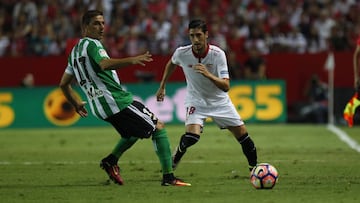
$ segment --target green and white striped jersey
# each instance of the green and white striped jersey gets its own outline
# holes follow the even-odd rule
[[[133,101],[133,97],[131,93],[124,90],[121,86],[119,78],[115,70],[102,70],[98,63],[103,59],[109,58],[108,54],[99,40],[88,38],[82,38],[73,48],[68,58],[68,63],[65,72],[75,76],[81,88],[87,97],[92,113],[98,118],[105,119],[110,116],[117,113],[127,107]]]

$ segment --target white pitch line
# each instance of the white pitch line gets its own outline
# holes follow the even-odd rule
[[[331,124],[329,124],[328,126],[327,124],[327,129],[334,133],[340,140],[344,142],[351,148],[360,153],[360,146],[357,142],[347,135],[348,134],[337,127]]]
[[[16,162],[4,161],[0,161],[0,166],[3,165],[50,165],[86,165],[90,164],[93,165],[97,165],[100,163],[97,161],[50,161],[52,162],[44,161],[32,161]],[[185,160],[181,162],[183,163],[196,164],[217,164],[240,163],[240,161],[234,160],[193,160],[185,161]],[[134,164],[159,164],[159,161],[155,160],[150,160],[144,161],[138,160],[140,161],[119,161],[120,166],[121,165]],[[327,160],[298,160],[301,162],[324,162]],[[273,162],[289,162],[292,160],[273,160]]]

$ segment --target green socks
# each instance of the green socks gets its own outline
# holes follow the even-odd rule
[[[172,161],[170,145],[167,135],[167,133],[165,129],[161,129],[154,132],[152,139],[154,146],[155,151],[159,159],[161,166],[163,174],[169,174],[173,172],[172,165]],[[119,159],[125,151],[131,147],[137,140],[139,139],[135,137],[131,137],[129,138],[121,138],[113,150],[112,153],[117,159]]]
[[[172,161],[170,145],[167,135],[166,129],[156,130],[152,137],[153,142],[155,151],[160,161],[160,162],[162,169],[162,173],[164,174],[168,174],[173,172],[172,165]]]
[[[132,137],[128,138],[121,138],[117,144],[114,148],[112,152],[112,154],[118,158],[119,159],[123,153],[133,145],[139,139],[136,137]]]

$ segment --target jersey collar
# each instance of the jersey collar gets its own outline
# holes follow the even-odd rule
[[[208,53],[210,45],[208,43],[205,51],[203,54],[199,54],[195,53],[193,49],[192,50],[193,55],[197,58],[199,59],[199,61],[203,58],[205,58]]]

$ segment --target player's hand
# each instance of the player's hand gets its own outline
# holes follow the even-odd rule
[[[88,115],[88,113],[85,107],[86,103],[87,102],[83,101],[80,103],[79,102],[75,108],[77,113],[82,117],[87,117]]]
[[[157,100],[157,101],[161,102],[164,101],[165,93],[165,89],[163,88],[159,88],[156,94]]]
[[[143,62],[149,62],[153,61],[152,56],[148,51],[144,54],[140,55],[134,57],[133,60],[133,64],[138,64],[144,66],[145,66],[145,63]]]
[[[198,73],[200,73],[206,77],[209,77],[210,73],[207,69],[205,65],[203,64],[197,64],[193,66],[194,70]]]

